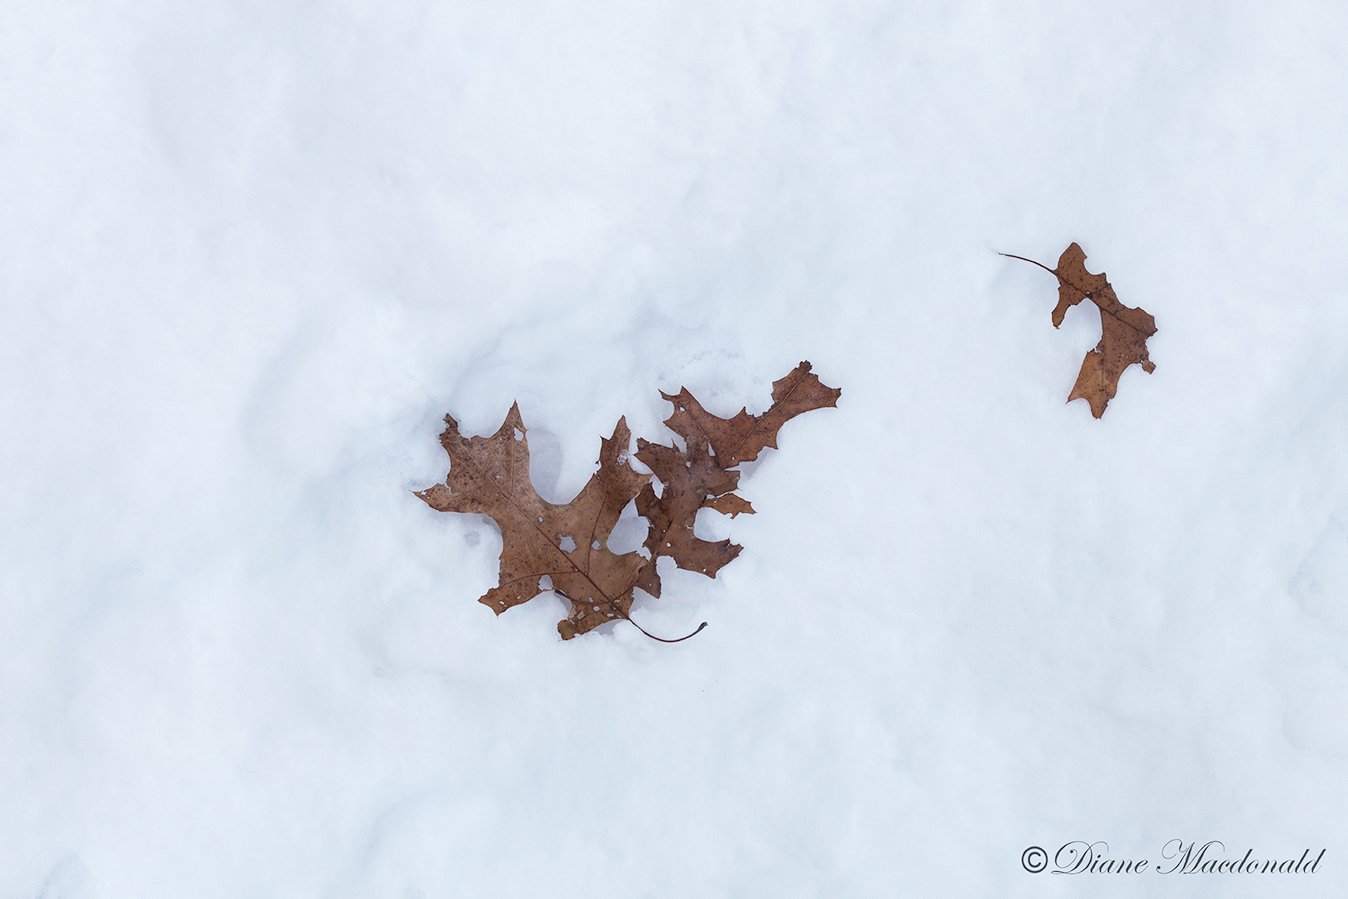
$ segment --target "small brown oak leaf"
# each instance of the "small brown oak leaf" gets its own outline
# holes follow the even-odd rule
[[[719,570],[739,554],[741,547],[726,540],[711,542],[694,536],[694,526],[698,510],[718,498],[731,495],[738,484],[739,472],[726,470],[718,465],[705,440],[691,439],[687,450],[651,443],[639,438],[636,458],[649,467],[662,484],[661,494],[657,495],[650,484],[645,485],[637,497],[637,512],[650,522],[645,545],[651,560],[642,572],[638,586],[653,596],[660,597],[661,583],[657,568],[658,557],[671,557],[680,568],[699,572],[714,578]]]
[[[636,457],[650,468],[663,487],[658,497],[650,484],[643,488],[637,499],[638,512],[650,521],[645,547],[652,558],[638,585],[653,596],[660,596],[661,583],[657,568],[658,557],[671,557],[678,567],[715,577],[718,570],[737,556],[742,548],[726,540],[711,542],[695,537],[694,525],[698,509],[707,508],[732,516],[754,513],[751,504],[733,492],[738,487],[738,464],[755,459],[767,447],[775,448],[778,431],[787,421],[807,411],[834,406],[842,391],[825,386],[811,371],[808,360],[773,385],[773,403],[762,415],[750,415],[745,408],[728,420],[707,411],[685,387],[677,395],[661,394],[675,409],[665,424],[684,439],[685,448],[663,446],[639,440]]]
[[[676,395],[661,394],[664,398],[674,404],[675,410],[666,423],[675,433],[687,440],[701,439],[709,443],[720,466],[729,470],[742,462],[755,460],[764,448],[776,448],[776,434],[784,423],[797,415],[816,409],[835,406],[841,393],[839,389],[826,387],[812,371],[809,361],[802,361],[791,373],[773,383],[773,405],[762,415],[749,415],[745,408],[728,420],[706,411],[685,387]]]
[[[1085,267],[1086,255],[1078,243],[1073,242],[1061,255],[1056,270],[1034,260],[1012,254],[999,254],[1032,263],[1055,275],[1059,283],[1059,300],[1052,313],[1052,321],[1055,328],[1061,325],[1068,309],[1087,299],[1091,300],[1099,310],[1103,334],[1097,345],[1085,355],[1075,384],[1067,402],[1079,398],[1086,399],[1096,420],[1102,417],[1109,401],[1114,397],[1122,374],[1131,364],[1138,364],[1150,374],[1156,366],[1150,361],[1146,341],[1158,331],[1154,318],[1143,309],[1125,306],[1118,298],[1104,273],[1092,274]]]

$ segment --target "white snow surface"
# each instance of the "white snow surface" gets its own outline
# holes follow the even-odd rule
[[[1348,6],[1337,2],[766,2],[536,3],[76,0],[6,4],[0,32],[0,496],[0,897],[512,897],[1339,896],[1348,894],[1348,122]],[[843,395],[838,407],[797,418],[741,484],[758,515],[699,520],[702,535],[745,546],[717,580],[671,569],[662,600],[640,596],[633,617],[654,634],[699,636],[668,647],[624,624],[562,642],[563,599],[547,594],[498,618],[475,600],[495,582],[500,532],[482,516],[435,513],[410,493],[445,477],[442,415],[489,434],[517,399],[529,429],[535,484],[554,503],[578,492],[620,414],[644,438],[667,441],[665,392],[686,386],[718,414],[766,408],[772,383],[804,358]],[[1102,421],[1066,398],[1099,319],[1085,304],[1053,330],[1054,278],[997,250],[1053,262],[1074,239],[1125,301],[1156,316],[1152,375],[1131,367]],[[1024,848],[1106,840],[1111,858],[1153,860],[1176,837],[1277,858],[1326,849],[1314,875],[1052,875],[1022,869]]]

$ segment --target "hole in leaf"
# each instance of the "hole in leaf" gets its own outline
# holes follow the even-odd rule
[[[617,523],[602,542],[603,547],[618,555],[634,551],[642,547],[649,531],[649,520],[636,514],[635,503],[631,502],[624,509]]]
[[[561,550],[568,553],[573,552],[576,548],[576,541],[569,535],[562,535],[559,541],[559,546]]]

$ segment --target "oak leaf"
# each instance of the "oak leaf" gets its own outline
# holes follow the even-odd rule
[[[706,411],[685,387],[676,395],[661,394],[675,405],[675,411],[664,423],[686,440],[695,439],[707,440],[714,452],[718,464],[725,468],[732,468],[742,462],[755,460],[764,448],[776,448],[776,433],[785,422],[806,411],[834,406],[841,393],[839,389],[826,387],[812,371],[809,361],[803,361],[787,375],[773,384],[773,405],[762,415],[749,415],[744,407],[730,419],[724,419]]]
[[[565,640],[616,619],[629,620],[636,587],[659,598],[658,558],[671,558],[677,566],[712,577],[742,549],[728,540],[708,541],[694,535],[697,512],[704,507],[731,516],[753,513],[752,505],[735,493],[741,476],[736,466],[775,446],[777,433],[785,422],[805,411],[835,405],[841,391],[824,386],[804,362],[773,386],[773,404],[761,415],[749,415],[745,409],[729,420],[708,413],[685,388],[676,396],[661,394],[676,407],[667,423],[684,441],[666,446],[639,439],[636,458],[651,469],[661,488],[657,495],[650,476],[633,471],[628,461],[629,429],[621,418],[610,438],[602,441],[597,470],[575,499],[564,505],[549,504],[538,495],[530,480],[527,432],[516,404],[492,436],[464,438],[450,415],[440,439],[452,462],[445,482],[415,494],[436,510],[487,514],[497,523],[502,535],[499,583],[479,599],[498,614],[550,589],[569,601],[572,611],[557,627]],[[624,508],[634,499],[637,513],[649,522],[644,554],[611,552],[606,543]]]
[[[750,415],[744,407],[729,420],[709,413],[685,387],[676,395],[661,393],[675,408],[665,424],[684,439],[685,448],[659,446],[639,439],[637,458],[649,467],[663,486],[658,498],[649,484],[638,497],[638,512],[650,521],[645,547],[653,559],[639,586],[653,596],[660,596],[661,582],[654,562],[663,555],[671,558],[678,567],[715,577],[717,570],[737,556],[742,548],[725,540],[714,543],[695,537],[693,527],[697,511],[705,507],[727,515],[753,514],[752,505],[733,492],[738,486],[738,464],[756,459],[765,448],[775,448],[778,431],[787,421],[807,411],[834,406],[842,391],[823,385],[807,361],[773,384],[773,403],[762,415]]]
[[[661,583],[657,568],[658,557],[671,557],[680,568],[699,572],[714,578],[719,569],[739,555],[741,547],[726,540],[714,542],[703,540],[693,533],[698,509],[732,497],[748,508],[733,506],[739,512],[752,512],[752,506],[730,492],[737,488],[739,472],[720,468],[706,440],[691,440],[686,450],[638,440],[637,458],[650,469],[663,485],[658,497],[650,483],[643,487],[637,498],[637,512],[650,522],[645,545],[652,562],[643,570],[639,586],[652,596],[660,597]]]
[[[499,429],[489,437],[463,438],[454,419],[447,415],[440,441],[450,457],[452,467],[445,482],[415,494],[436,510],[487,514],[497,523],[503,537],[498,583],[478,600],[499,614],[530,599],[550,588],[571,602],[571,614],[557,625],[564,640],[618,618],[629,618],[635,580],[647,561],[635,552],[615,554],[605,546],[622,510],[650,480],[633,470],[627,461],[630,432],[624,418],[618,421],[612,437],[602,441],[597,470],[577,496],[567,504],[557,506],[542,499],[531,484],[527,435],[517,404],[513,405]]]
[[[1068,402],[1078,398],[1087,399],[1094,418],[1101,418],[1110,399],[1114,397],[1122,374],[1131,364],[1138,364],[1150,374],[1156,367],[1150,360],[1146,340],[1157,332],[1154,318],[1143,309],[1125,306],[1118,298],[1104,273],[1090,274],[1085,267],[1086,253],[1074,242],[1061,254],[1056,270],[1034,260],[1011,254],[1000,254],[1037,265],[1055,275],[1059,283],[1059,300],[1052,313],[1054,328],[1060,327],[1068,309],[1087,299],[1091,300],[1099,310],[1103,334],[1097,346],[1086,354]]]

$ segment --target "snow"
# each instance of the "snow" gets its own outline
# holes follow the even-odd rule
[[[611,897],[1343,895],[1348,886],[1348,303],[1348,174],[1340,162],[1348,7],[1330,2],[919,2],[439,3],[74,2],[9,5],[0,39],[0,416],[7,425],[0,470],[0,897]],[[686,386],[715,412],[762,411],[773,382],[804,358],[843,395],[839,407],[798,418],[742,482],[756,516],[700,518],[701,533],[746,547],[715,581],[678,571],[633,616],[654,634],[704,633],[671,647],[620,625],[562,643],[563,600],[545,595],[498,618],[474,600],[494,582],[500,536],[479,517],[435,513],[410,495],[445,475],[440,417],[452,411],[467,435],[492,431],[518,399],[543,497],[561,503],[579,491],[620,414],[644,438],[665,440],[663,391]],[[1152,375],[1130,368],[1102,421],[1065,397],[1099,326],[1087,307],[1052,329],[1053,278],[996,250],[1052,262],[1075,239],[1126,301],[1156,316]],[[1061,875],[1022,870],[1024,848],[1105,839],[1114,858],[1152,858],[1174,837],[1275,858],[1328,849],[1315,875]]]

